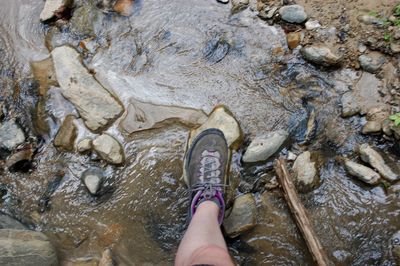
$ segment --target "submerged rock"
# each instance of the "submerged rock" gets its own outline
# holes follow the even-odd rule
[[[111,250],[112,249],[108,248],[103,251],[102,256],[99,262],[98,266],[113,266],[114,264]]]
[[[279,13],[281,15],[282,19],[288,22],[293,23],[303,23],[307,18],[308,17],[307,14],[302,6],[298,5],[287,5],[289,6],[284,6],[280,8]]]
[[[92,167],[83,172],[81,179],[89,191],[92,195],[96,195],[100,189],[103,181],[104,175],[100,168]]]
[[[332,66],[336,66],[340,64],[341,62],[341,57],[335,54],[327,47],[322,46],[312,45],[313,46],[309,46],[302,48],[301,52],[304,58],[308,61],[315,64],[325,66],[327,67]]]
[[[257,136],[250,144],[243,156],[243,161],[248,163],[252,162],[265,161],[278,151],[282,146],[289,136],[288,132],[284,130],[280,130],[278,131],[272,132]]]
[[[96,26],[102,24],[98,23],[100,17],[101,11],[89,1],[82,5],[77,8],[74,12],[69,24],[70,24],[70,30],[74,35],[81,36],[96,36]]]
[[[309,143],[315,136],[317,131],[317,124],[315,108],[312,105],[308,104],[306,108],[296,111],[291,117],[289,121],[289,133],[297,143],[301,145],[305,145]]]
[[[367,55],[363,55],[359,56],[359,60],[360,64],[363,69],[364,70],[371,73],[375,73],[379,71],[382,67],[383,65],[386,61],[385,57],[381,53],[375,52],[373,52]]]
[[[11,151],[12,150],[25,141],[25,135],[21,128],[20,127],[16,122],[14,119],[12,119],[0,125],[0,148],[6,149]]]
[[[308,150],[299,155],[295,161],[292,168],[294,173],[293,178],[298,187],[301,192],[307,192],[314,188],[317,183],[318,183],[319,179],[317,171],[316,163],[311,161],[311,154]]]
[[[25,265],[34,265],[51,266],[58,265],[55,251],[47,237],[43,234],[39,232],[25,230],[5,229],[0,229],[0,265],[16,266]]]
[[[203,50],[204,57],[211,63],[214,64],[220,62],[228,53],[230,48],[230,44],[223,38],[218,36],[216,36],[206,43],[206,45]]]
[[[232,13],[236,13],[240,11],[246,9],[249,4],[249,0],[231,0],[232,6]]]
[[[395,181],[400,179],[400,176],[393,172],[390,168],[385,162],[381,155],[371,147],[367,144],[365,143],[360,146],[359,150],[361,158],[363,161],[369,164],[374,168],[381,174],[383,178],[387,179],[389,181]]]
[[[371,169],[365,166],[351,161],[346,159],[344,162],[344,165],[349,174],[356,177],[360,180],[366,183],[371,185],[375,185],[379,183],[380,179],[380,175]]]
[[[114,11],[123,16],[131,16],[133,12],[133,0],[117,0],[117,1],[113,8],[114,10]]]
[[[31,62],[31,66],[32,72],[36,80],[38,80],[40,85],[39,89],[39,93],[41,96],[45,96],[47,91],[50,87],[50,86],[54,86],[58,85],[54,69],[53,62],[51,57],[49,57],[45,59],[40,61],[35,61]]]
[[[235,237],[248,230],[252,229],[256,224],[256,218],[257,212],[256,203],[254,198],[252,194],[245,194],[236,198],[233,204],[232,210],[229,216],[224,220],[223,225],[225,231],[229,237]]]
[[[14,229],[23,230],[27,228],[23,225],[23,224],[16,220],[10,217],[10,216],[0,212],[0,229]]]
[[[391,241],[391,245],[392,253],[395,258],[397,263],[399,263],[400,261],[400,231],[398,231],[392,236]]]
[[[56,16],[58,16],[64,12],[66,8],[68,8],[72,6],[73,0],[46,0],[44,8],[41,13],[40,16],[40,20],[43,22],[47,21],[55,17]]]
[[[121,164],[123,163],[125,158],[124,151],[121,145],[116,139],[111,136],[107,134],[102,134],[93,140],[92,144],[93,148],[100,157],[104,160],[110,163],[115,164]]]
[[[57,77],[57,79],[61,87],[63,96],[73,103],[84,121],[86,126],[93,131],[99,131],[105,128],[122,114],[123,108],[119,102],[100,84],[89,73],[87,69],[81,64],[79,55],[73,48],[66,46],[56,47],[52,52],[52,56]]]
[[[61,148],[68,151],[72,151],[74,148],[74,144],[77,134],[77,128],[75,124],[74,123],[75,118],[73,115],[69,115],[65,117],[65,118],[54,140],[54,146]]]

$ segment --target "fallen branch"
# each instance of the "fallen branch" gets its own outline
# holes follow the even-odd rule
[[[290,178],[286,165],[285,159],[278,159],[275,164],[275,170],[278,176],[278,179],[283,189],[285,198],[289,206],[299,228],[306,242],[307,246],[315,261],[319,266],[324,266],[328,265],[328,261],[320,243],[315,233],[308,217],[306,211],[299,198],[293,183]]]

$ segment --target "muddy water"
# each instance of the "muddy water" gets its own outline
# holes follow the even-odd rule
[[[295,52],[292,56],[288,51],[282,29],[268,26],[248,9],[232,16],[229,5],[221,5],[213,1],[137,1],[133,17],[125,18],[100,12],[93,24],[96,50],[83,53],[86,66],[94,72],[97,79],[121,100],[126,108],[134,100],[160,105],[170,105],[199,109],[207,113],[217,104],[226,104],[237,118],[248,137],[272,129],[287,128],[292,115],[302,111],[304,99],[316,108],[318,130],[308,149],[320,151],[322,164],[320,172],[323,182],[319,188],[301,197],[309,211],[317,233],[332,263],[339,265],[394,265],[388,246],[391,235],[398,229],[399,201],[394,194],[388,195],[382,187],[369,188],[347,176],[336,160],[337,154],[353,156],[357,143],[375,141],[359,135],[359,118],[344,120],[339,117],[338,99],[343,90],[354,85],[360,75],[351,71],[322,71],[304,63]],[[29,173],[2,173],[1,181],[8,186],[8,193],[0,206],[2,211],[8,212],[50,236],[56,246],[61,260],[87,259],[99,257],[104,248],[111,246],[117,261],[122,265],[172,264],[179,241],[186,227],[187,195],[181,178],[183,153],[189,128],[179,124],[128,135],[117,122],[107,131],[124,144],[127,162],[123,167],[109,166],[90,156],[59,152],[52,146],[52,140],[64,115],[76,112],[55,87],[50,90],[46,106],[49,116],[50,132],[41,145],[34,161],[35,169]],[[258,207],[258,225],[251,231],[236,239],[229,240],[230,251],[238,263],[245,265],[311,265],[311,258],[279,191],[265,192],[259,188],[255,190]],[[3,84],[14,78],[23,80],[29,73],[28,61],[44,59],[48,53],[45,47],[45,34],[49,29],[38,22],[43,1],[1,1],[0,34],[1,53],[7,60],[0,64],[2,71],[0,78]],[[98,166],[104,169],[107,177],[100,197],[91,197],[80,180],[80,174],[90,166]],[[257,168],[243,166],[235,159],[232,176],[241,176],[251,183],[274,176],[267,164]],[[47,38],[47,42],[56,45],[67,44],[77,47],[82,37],[69,33],[68,28]],[[79,138],[92,135],[80,125]],[[49,198],[45,193],[50,183],[56,188]],[[12,92],[14,87],[10,85],[2,87]],[[22,96],[28,110],[30,101]],[[384,151],[389,147],[379,145]],[[241,158],[239,152],[233,158]]]

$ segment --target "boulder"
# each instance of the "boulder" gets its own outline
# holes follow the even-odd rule
[[[67,115],[64,120],[54,140],[54,144],[55,146],[63,149],[69,151],[73,151],[74,147],[74,143],[77,135],[77,128],[75,124],[74,123],[75,117],[72,115]]]
[[[365,166],[351,161],[347,159],[345,159],[344,164],[345,168],[348,172],[351,175],[366,183],[371,185],[375,185],[379,183],[380,179],[380,175],[371,169]]]
[[[25,141],[25,135],[23,131],[13,118],[12,119],[0,125],[0,148],[6,149],[11,151],[12,150]]]
[[[35,266],[39,265],[44,266],[53,266],[58,265],[55,251],[47,237],[43,234],[39,232],[25,230],[7,229],[0,229],[0,265],[14,266],[18,266],[22,265],[27,266],[31,265]]]
[[[252,229],[256,224],[256,218],[257,212],[256,203],[253,195],[249,193],[250,194],[245,194],[240,196],[235,199],[230,215],[224,220],[223,225],[225,231],[229,237],[235,237],[248,230]]]
[[[307,14],[302,6],[298,5],[287,5],[289,6],[284,6],[280,8],[279,13],[284,21],[286,21],[292,23],[297,23],[299,24],[304,22],[307,18],[308,17]]]
[[[252,162],[265,161],[278,151],[282,146],[289,136],[288,132],[284,130],[280,130],[278,131],[272,132],[257,136],[250,144],[243,156],[243,162],[250,163]]]
[[[79,54],[72,48],[67,46],[62,46],[54,49],[51,53],[58,82],[61,87],[63,96],[73,103],[88,128],[93,131],[100,131],[104,129],[121,115],[123,111],[123,107],[116,98],[112,95],[100,84],[93,77],[81,63]]]
[[[73,1],[71,0],[46,0],[45,5],[40,15],[40,21],[45,22],[64,12],[66,8],[68,8],[72,6]]]
[[[94,151],[104,160],[110,163],[115,164],[121,164],[124,162],[125,158],[124,151],[121,145],[116,139],[111,136],[107,134],[102,134],[94,139],[92,143]]]
[[[333,53],[328,47],[313,45],[302,48],[301,52],[303,57],[308,61],[314,64],[321,65],[326,67],[339,65],[342,62],[341,57]]]
[[[371,52],[371,53],[367,55],[363,55],[359,56],[359,61],[362,68],[364,70],[371,73],[375,73],[379,71],[382,67],[383,65],[386,61],[385,56],[378,52]]]
[[[359,148],[360,155],[362,160],[370,165],[378,171],[381,175],[381,176],[389,181],[395,181],[400,179],[400,176],[393,172],[391,168],[387,165],[381,155],[371,147],[368,144],[364,143],[366,144],[362,144]]]
[[[92,195],[96,195],[99,191],[101,187],[104,177],[103,171],[100,168],[92,167],[83,172],[81,178],[83,182],[89,191]]]
[[[319,181],[317,170],[316,163],[311,161],[311,154],[309,151],[305,151],[298,156],[295,161],[292,168],[293,170],[293,178],[300,192],[307,192],[313,189]]]

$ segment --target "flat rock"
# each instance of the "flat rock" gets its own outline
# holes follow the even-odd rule
[[[316,163],[311,161],[311,154],[309,151],[305,151],[298,156],[295,161],[292,168],[293,170],[293,178],[298,187],[300,192],[307,192],[314,188],[314,186],[318,183],[319,179],[317,171]]]
[[[130,99],[126,115],[120,124],[120,126],[126,133],[130,134],[139,131],[157,128],[173,123],[179,122],[189,126],[197,126],[203,123],[207,120],[207,115],[203,111],[189,108],[162,105],[158,105],[150,103],[141,102],[133,99]]]
[[[12,218],[6,214],[0,212],[0,229],[15,229],[22,230],[27,229],[23,224],[16,220]]]
[[[223,224],[225,231],[229,237],[235,237],[248,230],[252,229],[256,224],[256,218],[257,212],[256,203],[254,198],[252,194],[245,194],[236,198],[233,204],[232,210],[229,216],[224,220]]]
[[[250,144],[243,156],[243,161],[248,163],[252,162],[265,161],[278,151],[282,146],[289,136],[288,132],[284,130],[280,130],[278,131],[272,132],[257,136]]]
[[[25,135],[21,128],[20,127],[13,118],[10,120],[0,125],[0,148],[6,149],[11,151],[12,150],[25,141]]]
[[[121,115],[123,111],[123,107],[102,85],[98,83],[88,71],[81,63],[80,56],[73,48],[66,46],[62,46],[54,49],[51,53],[58,82],[61,87],[63,96],[69,100],[76,108],[88,128],[94,131],[101,131]]]
[[[345,169],[347,170],[349,174],[368,184],[373,185],[375,185],[379,183],[380,179],[380,175],[370,168],[360,164],[351,161],[346,159],[344,162]]]
[[[29,265],[35,266],[39,265],[46,266],[53,266],[58,265],[55,251],[47,237],[43,234],[39,232],[25,230],[5,229],[0,229],[0,265],[14,266]]]
[[[308,46],[301,49],[302,56],[308,61],[314,64],[325,66],[327,67],[332,66],[336,66],[340,64],[341,62],[341,57],[335,54],[327,47],[315,45],[311,45],[313,46]]]
[[[58,14],[56,13],[61,13],[65,10],[64,9],[71,6],[73,1],[71,0],[46,0],[45,5],[40,15],[40,21],[44,22],[49,20],[56,16]]]
[[[381,155],[375,150],[367,144],[365,143],[360,146],[359,150],[361,159],[365,162],[367,163],[377,170],[381,175],[381,176],[389,181],[395,181],[400,179],[400,176],[393,172],[391,168],[387,165]]]
[[[93,140],[92,144],[93,148],[100,157],[104,160],[110,163],[115,164],[121,164],[123,163],[125,158],[124,151],[121,145],[116,139],[111,136],[107,134],[102,134]]]
[[[83,172],[81,178],[83,182],[89,191],[92,195],[96,195],[99,191],[101,187],[101,185],[103,181],[104,176],[103,172],[100,168],[92,167]]]
[[[72,151],[74,148],[74,144],[77,134],[77,128],[75,124],[74,123],[75,117],[72,115],[67,115],[64,120],[54,140],[54,144],[55,146],[63,149],[68,151]]]
[[[379,71],[382,67],[383,65],[386,61],[385,57],[383,54],[376,52],[371,52],[371,53],[367,55],[363,55],[359,56],[359,61],[362,68],[364,70],[371,73],[375,73]]]
[[[304,22],[307,18],[308,17],[307,14],[302,6],[298,5],[287,5],[289,6],[284,6],[280,8],[279,13],[281,15],[282,19],[288,22],[293,23],[297,23],[299,24]]]

